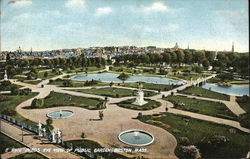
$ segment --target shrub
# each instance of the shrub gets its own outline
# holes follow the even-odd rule
[[[139,112],[137,118],[139,119],[143,117],[141,116],[143,116],[141,112]]]
[[[197,147],[193,145],[188,145],[190,146],[181,146],[180,149],[180,158],[191,159],[197,159],[201,158],[201,153],[200,155],[199,149],[195,148]]]
[[[190,144],[190,142],[188,138],[189,137],[179,137],[179,140],[180,144],[186,146]]]
[[[119,98],[121,96],[118,94],[116,94],[116,98]]]
[[[85,138],[85,133],[83,132],[82,131],[81,138]]]
[[[33,108],[40,108],[44,106],[44,99],[38,99],[36,98],[32,101],[31,106]]]
[[[129,75],[124,73],[122,73],[116,78],[118,78],[124,81],[125,80],[129,78]]]
[[[245,114],[241,114],[239,117],[239,121],[241,126],[246,128],[250,128],[250,114],[248,113],[243,113]]]
[[[228,139],[224,136],[219,135],[215,135],[211,137],[208,142],[214,147],[217,147],[222,145],[228,141]]]

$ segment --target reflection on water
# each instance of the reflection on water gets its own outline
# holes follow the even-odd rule
[[[104,82],[110,82],[119,83],[124,82],[116,77],[120,76],[118,75],[120,74],[110,73],[102,73],[100,74],[96,74],[80,75],[76,75],[71,77],[72,80],[83,81],[97,80]],[[172,85],[170,84],[176,85],[180,85],[184,83],[183,81],[179,81],[166,78],[155,77],[141,76],[131,76],[131,77],[124,81],[125,82],[143,82],[148,83],[161,84],[165,84]]]

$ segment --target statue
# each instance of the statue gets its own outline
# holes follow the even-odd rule
[[[51,134],[52,138],[51,140],[53,140],[50,142],[55,143],[56,143],[55,132],[53,130]]]
[[[42,124],[40,122],[40,120],[37,126],[38,126],[38,134],[39,136],[43,136],[42,131]]]
[[[141,89],[141,87],[142,87],[140,83],[139,84],[139,89],[137,93],[136,101],[133,103],[131,104],[140,105],[141,106],[147,103],[144,99],[144,93]]]
[[[58,143],[58,144],[62,142],[61,134],[62,134],[60,130],[59,131],[59,127],[56,132],[56,143]]]
[[[7,71],[5,69],[4,80],[8,80]]]

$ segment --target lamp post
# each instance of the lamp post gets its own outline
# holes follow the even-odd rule
[[[23,124],[21,128],[22,132],[22,143],[23,141]]]

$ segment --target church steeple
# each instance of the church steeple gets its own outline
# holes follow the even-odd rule
[[[233,54],[234,52],[234,41],[232,44],[232,50],[231,50]]]

